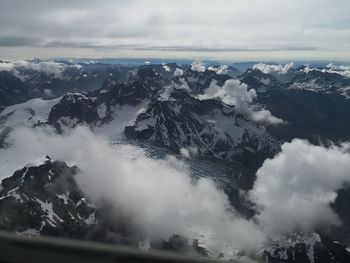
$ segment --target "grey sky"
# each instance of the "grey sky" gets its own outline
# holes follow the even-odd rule
[[[36,0],[0,0],[0,58],[26,57],[75,56],[102,57],[182,57],[232,59],[325,59],[350,60],[350,0],[218,0],[214,1],[198,0],[147,0],[143,1],[125,0],[107,0],[95,1],[89,0],[61,1],[51,0],[44,1]]]

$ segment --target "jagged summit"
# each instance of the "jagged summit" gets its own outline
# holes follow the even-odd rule
[[[96,214],[96,209],[88,203],[87,199],[79,189],[74,178],[75,174],[79,171],[76,166],[70,167],[65,163],[60,161],[53,161],[48,155],[40,159],[27,165],[21,169],[16,171],[11,177],[4,179],[1,183],[2,188],[0,194],[0,228],[10,231],[15,231],[21,234],[35,235],[46,234],[58,234],[62,236],[78,235],[77,231],[89,228],[92,225],[96,224],[95,216]]]

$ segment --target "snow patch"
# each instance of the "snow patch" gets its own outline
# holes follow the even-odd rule
[[[56,225],[57,221],[62,222],[64,221],[53,211],[53,204],[45,200],[45,202],[41,201],[40,199],[36,198],[36,200],[41,206],[42,210],[46,212],[46,220],[51,226],[56,227]],[[44,222],[43,222],[44,224],[46,223]]]
[[[67,192],[63,194],[58,194],[56,195],[59,199],[63,200],[64,204],[67,205],[68,205],[69,196],[68,198],[69,194],[68,192]]]
[[[105,103],[100,104],[97,108],[97,113],[100,119],[102,119],[106,117],[107,111],[107,107]]]
[[[134,106],[128,105],[114,105],[116,106],[110,110],[114,113],[113,116],[113,120],[105,125],[98,127],[94,127],[93,130],[96,134],[102,135],[108,138],[112,141],[120,140],[124,139],[124,133],[125,127],[130,125],[134,125],[138,115],[146,110],[149,101],[146,100]]]
[[[96,224],[97,222],[95,214],[95,212],[94,212],[90,214],[88,218],[83,221],[88,225]]]

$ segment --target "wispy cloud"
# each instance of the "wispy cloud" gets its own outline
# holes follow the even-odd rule
[[[223,86],[219,86],[214,79],[209,86],[209,88],[204,91],[205,92],[197,97],[202,100],[211,99],[220,99],[225,103],[229,105],[235,106],[235,110],[239,113],[243,114],[248,118],[258,122],[265,122],[271,124],[279,124],[284,122],[280,119],[272,115],[270,111],[262,108],[256,110],[253,103],[257,96],[255,89],[249,89],[246,83],[242,83],[238,80],[234,79],[230,79],[225,82]]]

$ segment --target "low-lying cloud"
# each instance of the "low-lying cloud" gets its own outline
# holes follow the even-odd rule
[[[199,95],[198,98],[202,100],[211,99],[219,99],[226,104],[230,105],[235,106],[236,111],[255,121],[260,122],[264,122],[272,124],[278,124],[283,122],[282,120],[272,115],[270,111],[265,109],[261,109],[255,110],[252,104],[257,95],[254,89],[248,89],[248,87],[245,83],[241,83],[240,80],[234,79],[230,79],[225,82],[223,86],[219,86],[216,80],[213,80],[209,86],[209,88],[204,91],[204,94]]]
[[[164,160],[157,160],[149,158],[134,146],[126,145],[121,152],[111,146],[107,140],[94,134],[88,129],[84,127],[78,127],[68,135],[64,136],[53,134],[48,134],[39,130],[24,128],[17,129],[11,133],[9,140],[13,143],[11,149],[0,150],[0,156],[1,163],[12,162],[12,172],[17,169],[45,155],[49,155],[51,158],[63,160],[69,163],[74,162],[82,171],[77,178],[78,184],[88,197],[97,204],[102,200],[112,203],[116,213],[124,216],[137,232],[140,238],[147,238],[154,239],[161,238],[166,239],[175,234],[198,239],[216,256],[227,247],[250,250],[255,249],[265,241],[265,236],[256,223],[241,217],[231,206],[226,194],[217,188],[214,182],[206,178],[201,178],[194,182],[187,167],[182,161],[170,156]],[[9,172],[2,171],[2,175]]]
[[[27,70],[31,70],[39,72],[45,74],[49,76],[51,75],[57,78],[61,77],[61,76],[64,71],[68,66],[62,63],[51,61],[35,61],[17,60],[13,60],[11,61],[0,61],[0,71],[8,71],[21,78],[22,77],[26,75],[25,71],[23,75],[23,71]],[[70,67],[75,67],[79,68],[79,65],[73,65]]]
[[[193,61],[191,64],[191,70],[197,72],[204,72],[206,71],[206,67],[205,66],[202,62],[198,61]]]
[[[87,127],[79,127],[64,136],[53,133],[49,134],[40,129],[18,128],[11,133],[9,140],[12,144],[9,149],[0,149],[0,163],[7,165],[1,167],[1,176],[9,176],[17,169],[45,155],[77,165],[82,171],[77,177],[78,184],[85,193],[96,205],[103,201],[109,201],[117,214],[127,218],[139,238],[166,239],[176,233],[192,239],[199,239],[202,245],[209,249],[214,257],[223,251],[232,251],[232,249],[255,250],[261,248],[268,239],[299,230],[310,232],[325,226],[338,225],[342,222],[331,209],[329,204],[336,199],[336,191],[344,186],[344,183],[350,183],[350,144],[329,147],[315,146],[304,140],[296,139],[289,143],[283,144],[281,152],[271,159],[267,159],[257,173],[257,179],[253,188],[249,193],[249,198],[257,205],[258,213],[252,220],[247,220],[231,207],[228,197],[209,178],[201,178],[194,182],[186,163],[171,156],[161,160],[150,159],[140,148],[129,145],[112,146],[106,139],[93,133]],[[187,159],[190,155],[188,150],[182,152]]]
[[[229,71],[229,69],[227,65],[221,65],[217,67],[211,66],[210,65],[207,69],[211,71],[213,71],[220,75],[227,74]]]
[[[350,183],[350,161],[349,144],[344,144],[340,147],[332,146],[328,148],[321,146],[315,146],[304,140],[294,139],[292,142],[283,144],[281,152],[272,159],[267,159],[262,166],[257,172],[257,179],[255,183],[254,188],[250,193],[253,201],[261,207],[261,211],[257,218],[267,233],[271,235],[285,233],[289,233],[297,230],[308,231],[312,231],[319,227],[334,225],[338,225],[342,222],[330,207],[330,203],[334,201],[337,195],[336,191],[342,188],[345,183]]]

